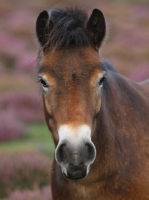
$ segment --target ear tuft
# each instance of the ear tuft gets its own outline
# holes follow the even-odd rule
[[[36,32],[38,40],[42,47],[43,46],[45,45],[47,41],[50,28],[49,25],[51,25],[49,18],[49,15],[47,11],[44,11],[40,13],[37,19],[36,24]]]
[[[103,14],[100,10],[96,9],[94,9],[88,21],[87,26],[87,30],[90,36],[94,46],[98,49],[100,46],[105,36],[106,30],[106,26],[105,19]]]

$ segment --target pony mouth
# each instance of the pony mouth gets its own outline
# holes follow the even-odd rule
[[[88,175],[86,174],[85,176],[79,177],[75,177],[67,176],[63,171],[62,173],[63,175],[66,179],[71,180],[80,180],[86,177]]]
[[[87,177],[88,174],[90,169],[88,169],[84,171],[75,171],[75,170],[71,172],[67,172],[65,169],[61,168],[62,173],[65,178],[71,180],[79,180],[84,178]]]

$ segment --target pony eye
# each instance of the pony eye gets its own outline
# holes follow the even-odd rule
[[[99,81],[98,83],[100,87],[101,86],[102,86],[105,79],[104,75]]]
[[[41,82],[42,86],[44,89],[48,89],[49,87],[49,86],[44,79],[40,78],[39,81]]]

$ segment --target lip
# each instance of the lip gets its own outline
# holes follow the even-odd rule
[[[86,177],[88,175],[86,174],[85,176],[77,178],[70,178],[63,172],[62,171],[63,176],[68,180],[80,180]]]
[[[80,180],[84,178],[88,175],[89,170],[86,172],[88,173],[84,174],[86,175],[78,178],[72,178],[67,176],[62,167],[61,170],[64,177],[68,180]]]

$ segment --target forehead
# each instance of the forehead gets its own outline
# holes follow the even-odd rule
[[[69,77],[86,77],[86,78],[91,76],[95,74],[102,74],[104,70],[103,71],[103,66],[98,54],[93,48],[85,47],[87,48],[72,48],[60,50],[58,50],[54,52],[50,52],[43,56],[41,63],[39,67],[39,74],[49,76],[60,79],[60,78],[65,77],[66,80],[68,76]]]

